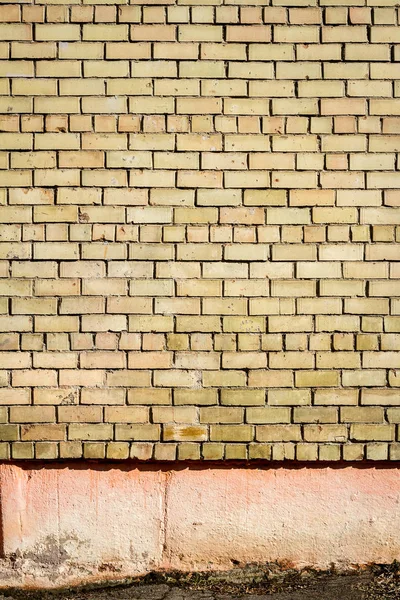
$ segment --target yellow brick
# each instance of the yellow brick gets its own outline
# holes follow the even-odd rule
[[[210,430],[210,440],[218,442],[219,441],[233,441],[237,442],[244,441],[250,441],[253,439],[254,435],[253,427],[250,425],[211,425]]]
[[[32,40],[32,25],[25,23],[0,23],[0,40]]]
[[[68,439],[72,441],[77,440],[107,440],[112,439],[112,425],[106,424],[88,424],[73,424],[69,425],[68,430]]]
[[[104,45],[101,43],[91,42],[90,44],[78,42],[71,43],[60,45],[59,50],[59,55],[60,59],[99,59],[103,58],[103,49]]]
[[[151,47],[150,43],[142,42],[137,42],[130,44],[123,42],[106,42],[106,59],[131,59],[150,58],[151,54]],[[120,9],[128,10],[134,8],[126,6]],[[102,56],[98,57],[102,59]]]
[[[262,442],[266,441],[268,442],[285,441],[283,442],[292,441],[299,441],[301,438],[301,433],[299,425],[260,425],[256,427],[256,440]]]
[[[336,408],[332,407],[308,407],[306,408],[303,407],[299,408],[295,408],[293,414],[293,423],[336,423],[338,420],[338,412]]]
[[[244,6],[242,0],[215,8],[214,0],[172,6],[171,1],[112,6],[104,0],[86,0],[82,6],[47,6],[5,6],[0,11],[0,112],[0,167],[0,217],[4,224],[0,236],[0,320],[3,369],[0,373],[0,420],[13,419],[2,425],[0,454],[8,459],[8,441],[12,441],[11,458],[66,458],[164,460],[232,459],[299,460],[394,460],[398,452],[394,437],[398,416],[400,309],[396,243],[400,238],[398,174],[400,95],[396,62],[400,57],[395,8],[351,7],[339,2],[322,10],[301,0],[274,0],[274,6]]]
[[[357,405],[358,401],[358,390],[328,389],[324,389],[322,390],[316,390],[314,400],[315,405]],[[336,377],[332,385],[337,385],[339,373],[333,373]],[[343,376],[347,375],[349,373],[344,373]]]
[[[32,107],[33,103],[32,99],[28,98],[18,98],[4,97],[0,99],[0,109],[2,113],[15,113],[24,112],[28,113],[32,112]]]
[[[304,437],[305,441],[310,442],[346,442],[348,435],[347,427],[344,425],[304,425]]]
[[[222,112],[222,103],[221,99],[205,98],[177,98],[176,103],[176,110],[177,114],[217,114]]]
[[[16,22],[20,21],[20,8],[16,5],[14,6],[10,4],[11,5],[5,5],[1,7],[0,12],[0,20],[6,22]]]
[[[30,58],[28,59],[39,58],[44,58],[42,59],[51,58],[56,58],[57,51],[56,44],[51,42],[31,43],[33,42],[11,42],[11,55],[13,59]]]
[[[209,60],[245,60],[246,56],[246,48],[245,44],[236,43],[228,43],[230,44],[222,43],[205,43],[201,44],[201,58]]]
[[[26,425],[21,427],[21,439],[25,441],[34,440],[44,440],[61,441],[65,439],[66,435],[66,429],[64,425],[34,425]],[[41,444],[34,445],[40,448]]]
[[[209,42],[218,41],[222,41],[222,26],[217,26],[196,24],[194,25],[178,25],[178,40],[181,42],[196,41]]]
[[[389,441],[394,440],[395,431],[394,430],[394,426],[385,424],[383,425],[366,425],[357,424],[351,425],[350,432],[350,437],[355,440],[370,441]]]
[[[131,39],[134,41],[174,41],[176,34],[176,29],[174,25],[140,25],[138,26],[132,25],[130,30],[131,32]],[[186,40],[184,39],[181,41],[191,41],[190,39]]]
[[[83,34],[82,39],[85,41],[101,41],[128,40],[128,25],[118,25],[114,24],[110,25],[102,24],[83,24]]]
[[[65,24],[36,24],[36,41],[72,41],[80,39],[80,30],[79,25]],[[30,39],[26,37],[22,37],[18,36],[18,39]]]

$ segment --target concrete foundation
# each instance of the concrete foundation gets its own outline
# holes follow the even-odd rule
[[[110,579],[120,579],[162,569],[196,570],[227,569],[238,563],[284,561],[296,567],[311,565],[318,568],[327,568],[333,563],[341,569],[372,562],[387,563],[400,558],[400,471],[390,466],[276,466],[261,464],[251,467],[206,464],[199,466],[117,464],[65,463],[51,464],[0,464],[1,535],[0,587],[56,587]]]

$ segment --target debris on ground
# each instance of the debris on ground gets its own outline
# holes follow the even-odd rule
[[[155,572],[139,578],[107,585],[71,589],[36,591],[9,589],[0,591],[0,600],[400,600],[400,563],[396,561],[389,565],[374,565],[364,568],[355,568],[351,571],[339,573],[333,568],[324,572],[309,568],[298,570],[276,563],[264,565],[251,565],[222,572]]]

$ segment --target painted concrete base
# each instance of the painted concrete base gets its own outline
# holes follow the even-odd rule
[[[387,563],[400,558],[400,470],[389,466],[310,466],[275,467],[270,465],[246,466],[178,466],[56,463],[43,465],[0,464],[1,534],[0,586],[55,587],[109,579],[120,579],[160,569],[194,570],[229,569],[236,563],[284,561],[298,567],[309,565],[323,569],[334,563],[339,569],[372,562]]]

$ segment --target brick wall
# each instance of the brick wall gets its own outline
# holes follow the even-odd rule
[[[322,460],[399,459],[400,387],[400,293],[399,242],[400,59],[399,10],[391,0],[329,0],[255,0],[252,6],[241,0],[149,0],[149,4],[99,0],[22,2],[0,5],[0,222],[0,435],[0,458],[274,459]]]

